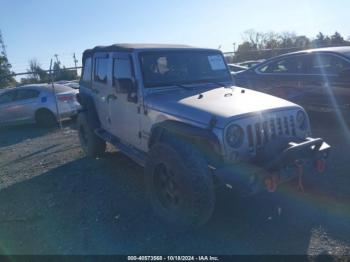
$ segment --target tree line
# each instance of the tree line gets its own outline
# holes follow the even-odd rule
[[[320,32],[314,38],[310,38],[304,35],[298,35],[292,32],[284,32],[280,33],[272,32],[258,32],[252,29],[245,31],[242,37],[243,41],[238,47],[232,55],[226,58],[231,62],[237,62],[249,60],[254,60],[265,59],[289,52],[313,48],[337,46],[350,46],[350,36],[347,40],[337,31],[331,35],[326,35]]]
[[[309,38],[304,35],[298,35],[292,32],[284,32],[280,33],[272,32],[260,32],[250,29],[245,32],[242,36],[242,43],[239,44],[237,50],[230,55],[226,56],[227,61],[232,63],[242,61],[264,59],[285,53],[304,49],[334,46],[343,46],[350,45],[350,36],[346,40],[338,31],[331,35],[326,35],[320,32],[313,38]],[[7,57],[4,41],[0,30],[0,88],[20,84],[39,83],[46,83],[50,81],[50,76],[47,71],[43,69],[36,59],[30,60],[28,64],[27,77],[21,78],[20,82],[18,83],[14,77],[11,65]],[[70,70],[60,64],[61,62],[56,54],[56,59],[53,64],[53,76],[55,81],[64,80],[72,80],[77,78],[77,72],[74,70]]]
[[[51,77],[47,70],[42,69],[41,66],[36,59],[33,59],[29,61],[29,67],[27,70],[28,74],[26,78],[21,78],[20,83],[21,84],[45,83],[47,83],[51,81]],[[59,60],[56,55],[56,60],[53,64],[52,70],[53,72],[53,76],[52,76],[54,81],[67,80],[76,80],[77,78],[77,71],[68,69],[64,66],[61,66],[61,64],[60,60]]]

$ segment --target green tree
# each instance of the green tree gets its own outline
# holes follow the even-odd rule
[[[330,41],[332,45],[343,45],[345,42],[344,38],[341,35],[341,34],[336,31],[330,38]]]
[[[33,59],[29,61],[29,69],[27,70],[30,74],[31,72],[30,77],[34,80],[32,81],[41,82],[47,82],[49,81],[49,77],[46,71],[41,68],[41,66],[36,59]]]
[[[1,31],[0,32],[0,88],[3,88],[12,85],[16,84],[16,82],[13,76],[13,72],[11,70],[12,67],[7,58],[5,46],[2,36]]]

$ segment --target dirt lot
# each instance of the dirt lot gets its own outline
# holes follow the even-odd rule
[[[314,135],[324,137],[333,147],[330,163],[329,172],[333,179],[331,184],[322,184],[319,189],[307,194],[284,188],[280,193],[263,195],[249,199],[239,199],[227,188],[219,192],[217,207],[213,218],[205,228],[191,232],[175,232],[163,225],[152,213],[145,192],[143,178],[143,170],[126,157],[110,148],[104,158],[91,160],[84,157],[78,143],[77,135],[73,123],[65,123],[64,130],[41,130],[33,126],[25,126],[0,129],[0,253],[5,254],[212,254],[350,254],[350,163],[349,158],[350,138],[340,124],[327,118],[313,115]],[[278,216],[274,207],[277,205],[282,206],[282,215]]]

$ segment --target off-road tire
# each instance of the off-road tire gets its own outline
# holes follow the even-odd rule
[[[89,127],[87,120],[87,117],[85,113],[79,113],[77,119],[77,125],[79,138],[81,146],[86,156],[94,158],[103,155],[106,149],[106,142],[96,135],[93,130]]]
[[[189,144],[180,139],[170,139],[170,141],[156,143],[151,147],[145,167],[145,171],[146,183],[151,203],[156,214],[162,218],[166,222],[179,228],[184,229],[195,228],[205,224],[211,217],[215,207],[215,193],[212,176],[209,171],[207,163],[199,151]],[[162,201],[163,197],[159,197],[160,193],[158,189],[157,168],[165,166],[168,173],[172,173],[172,177],[174,177],[174,187],[177,191],[179,197],[176,208],[167,208]]]
[[[39,109],[35,114],[35,118],[37,125],[41,127],[48,128],[53,127],[57,125],[57,121],[56,117],[50,110],[46,109]]]

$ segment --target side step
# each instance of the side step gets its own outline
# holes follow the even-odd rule
[[[110,143],[123,153],[132,159],[138,164],[144,167],[145,166],[146,158],[146,153],[143,152],[129,145],[127,145],[121,142],[121,140],[117,137],[111,134],[107,131],[101,128],[97,128],[99,129],[95,129],[95,131],[96,135],[100,137],[102,139]]]

